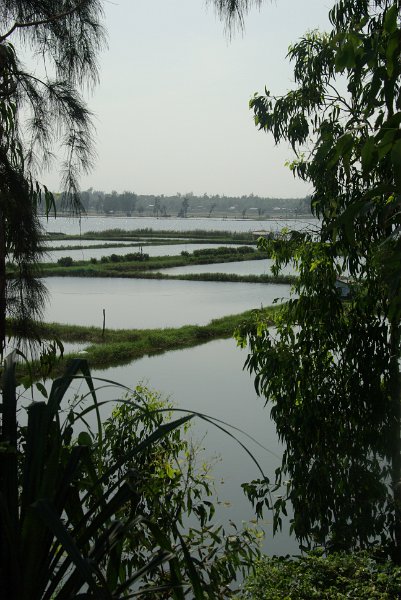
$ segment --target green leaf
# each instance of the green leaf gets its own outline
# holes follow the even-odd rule
[[[335,67],[337,72],[341,72],[347,69],[352,69],[355,65],[355,51],[353,43],[349,41],[338,49],[335,60]]]
[[[377,152],[375,143],[374,139],[371,137],[367,139],[367,140],[362,148],[361,153],[362,168],[365,173],[369,172],[376,163],[377,161]]]
[[[48,393],[44,385],[40,382],[36,382],[35,386],[44,398],[48,398]]]
[[[391,36],[389,41],[387,45],[386,54],[386,67],[389,78],[393,77],[395,65],[397,64],[398,57],[399,53],[400,43],[400,38],[399,31],[395,31]],[[394,94],[394,92],[391,93]]]
[[[93,445],[93,441],[91,435],[86,431],[82,431],[78,436],[78,444],[82,446],[89,446],[89,447]]]
[[[397,29],[397,25],[398,7],[395,2],[386,12],[384,16],[383,23],[383,28],[386,33],[391,34]]]
[[[401,191],[401,139],[398,139],[393,146],[391,152],[391,159],[394,169],[394,177],[395,181],[398,191]]]
[[[401,169],[401,139],[398,139],[394,144],[391,151],[391,160],[393,164],[395,169]]]
[[[82,579],[98,598],[101,590],[104,594],[107,590],[100,588],[95,579],[95,571],[93,567],[88,561],[83,558],[71,536],[61,520],[57,515],[48,501],[44,500],[39,500],[32,506],[49,529],[55,536],[62,547],[71,559]],[[112,598],[110,594],[101,596],[104,598]]]

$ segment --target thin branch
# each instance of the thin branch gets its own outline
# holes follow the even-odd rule
[[[26,23],[15,22],[8,32],[1,36],[0,37],[0,43],[6,40],[16,29],[32,27],[43,25],[45,25],[63,18],[72,14],[76,11],[83,5],[86,0],[80,0],[76,6],[70,9],[47,18],[42,20],[36,21],[24,22]]]

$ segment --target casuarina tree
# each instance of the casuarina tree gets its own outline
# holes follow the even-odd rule
[[[37,180],[41,170],[49,166],[55,153],[64,152],[61,168],[61,185],[64,192],[64,201],[74,209],[79,207],[77,177],[91,166],[92,134],[90,113],[79,92],[83,84],[92,85],[97,82],[97,55],[105,40],[101,23],[102,3],[98,0],[53,0],[45,2],[38,0],[4,0],[0,7],[0,262],[0,347],[5,348],[5,313],[17,320],[16,328],[19,334],[26,335],[35,317],[41,314],[45,290],[35,276],[35,266],[40,256],[41,232],[37,214],[38,202],[44,202],[48,212],[53,204],[52,194]],[[26,67],[22,62],[23,54],[27,52],[36,60],[35,67]],[[6,261],[12,261],[16,267],[12,278],[6,279]]]

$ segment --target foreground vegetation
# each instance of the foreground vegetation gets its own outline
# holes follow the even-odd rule
[[[320,219],[318,233],[299,232],[291,238],[292,246],[274,243],[269,244],[279,266],[297,262],[300,277],[295,285],[297,296],[284,306],[274,333],[256,322],[241,336],[250,349],[246,365],[255,377],[255,387],[271,408],[271,415],[284,448],[281,465],[277,470],[277,482],[287,486],[277,512],[287,514],[287,501],[293,511],[291,530],[304,547],[354,551],[379,542],[395,563],[401,565],[401,512],[400,491],[401,469],[401,236],[401,132],[401,25],[399,0],[337,0],[329,14],[330,32],[310,31],[290,47],[288,55],[293,65],[293,90],[275,97],[267,84],[262,94],[255,94],[250,103],[258,127],[272,135],[276,144],[285,143],[295,150],[291,169],[312,191],[311,206],[314,216]],[[346,308],[334,287],[338,275],[358,280],[352,299]]]
[[[215,499],[208,465],[195,463],[198,450],[187,438],[189,420],[196,416],[212,424],[213,419],[191,413],[172,420],[171,406],[157,394],[140,385],[128,395],[121,385],[116,393],[125,395],[117,405],[113,404],[106,420],[101,419],[100,408],[95,389],[96,383],[92,378],[86,361],[74,358],[61,378],[55,379],[49,393],[42,387],[27,389],[28,405],[24,411],[22,397],[17,408],[14,354],[7,358],[3,376],[2,468],[2,535],[9,550],[2,558],[2,592],[8,600],[68,600],[72,598],[146,598],[183,600],[189,594],[198,600],[232,597],[231,587],[239,574],[247,575],[259,554],[257,530],[245,528],[237,529],[232,523],[226,531],[215,519]],[[67,397],[75,378],[85,378],[89,391],[84,397]],[[21,424],[21,414],[27,412],[27,425]]]
[[[241,596],[242,600],[392,600],[401,598],[401,569],[393,564],[365,552],[357,552],[351,555],[343,553],[334,554],[324,557],[318,553],[314,553],[295,559],[287,557],[265,557],[256,564],[256,571],[254,575],[248,578],[244,591]]]

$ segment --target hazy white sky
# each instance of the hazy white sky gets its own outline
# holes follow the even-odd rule
[[[288,147],[275,147],[269,136],[254,127],[248,101],[254,92],[263,91],[265,85],[274,93],[283,93],[292,87],[291,67],[285,57],[289,45],[310,29],[327,29],[331,0],[267,0],[261,10],[254,9],[247,18],[245,32],[229,40],[211,5],[202,0],[114,0],[105,3],[109,48],[100,56],[100,84],[87,102],[95,114],[97,156],[94,171],[81,179],[81,189],[128,190],[141,194],[170,194],[189,192],[239,196],[252,193],[262,196],[303,196],[311,190],[294,178],[283,163],[293,155]],[[55,175],[43,177],[54,190],[59,185]]]

